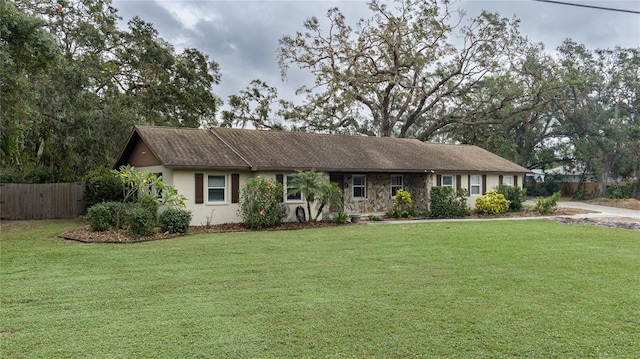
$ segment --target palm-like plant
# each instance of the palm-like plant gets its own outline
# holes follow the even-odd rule
[[[303,193],[307,206],[308,221],[311,221],[311,205],[316,199],[320,202],[320,206],[313,220],[316,221],[319,217],[322,211],[326,205],[338,204],[342,197],[342,191],[335,183],[331,183],[328,176],[322,173],[311,170],[312,171],[299,171],[293,176],[288,184],[288,195],[294,195],[299,193]]]

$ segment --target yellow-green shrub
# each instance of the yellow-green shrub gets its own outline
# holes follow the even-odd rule
[[[510,201],[506,199],[504,195],[496,192],[496,191],[491,190],[487,191],[486,195],[476,198],[475,209],[477,213],[484,214],[499,214],[506,213],[509,209]]]

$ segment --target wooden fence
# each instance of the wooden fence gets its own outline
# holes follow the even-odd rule
[[[76,217],[85,213],[84,196],[84,183],[80,182],[73,183],[22,184],[0,184],[0,219],[5,220],[28,220],[62,218],[69,218]]]

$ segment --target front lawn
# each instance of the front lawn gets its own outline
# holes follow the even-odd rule
[[[61,240],[55,236],[80,224],[76,221],[41,221],[26,229],[19,226],[2,227],[0,246],[0,357],[9,358],[301,358],[305,357],[358,358],[458,357],[463,358],[640,358],[640,236],[637,231],[564,225],[544,220],[519,221],[453,222],[334,227],[293,231],[204,234],[159,241],[130,244],[83,244]]]

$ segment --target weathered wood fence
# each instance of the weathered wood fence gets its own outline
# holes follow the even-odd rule
[[[0,219],[5,220],[29,220],[40,219],[69,218],[76,217],[85,213],[84,194],[84,183],[80,182],[73,183],[22,184],[0,184]]]

